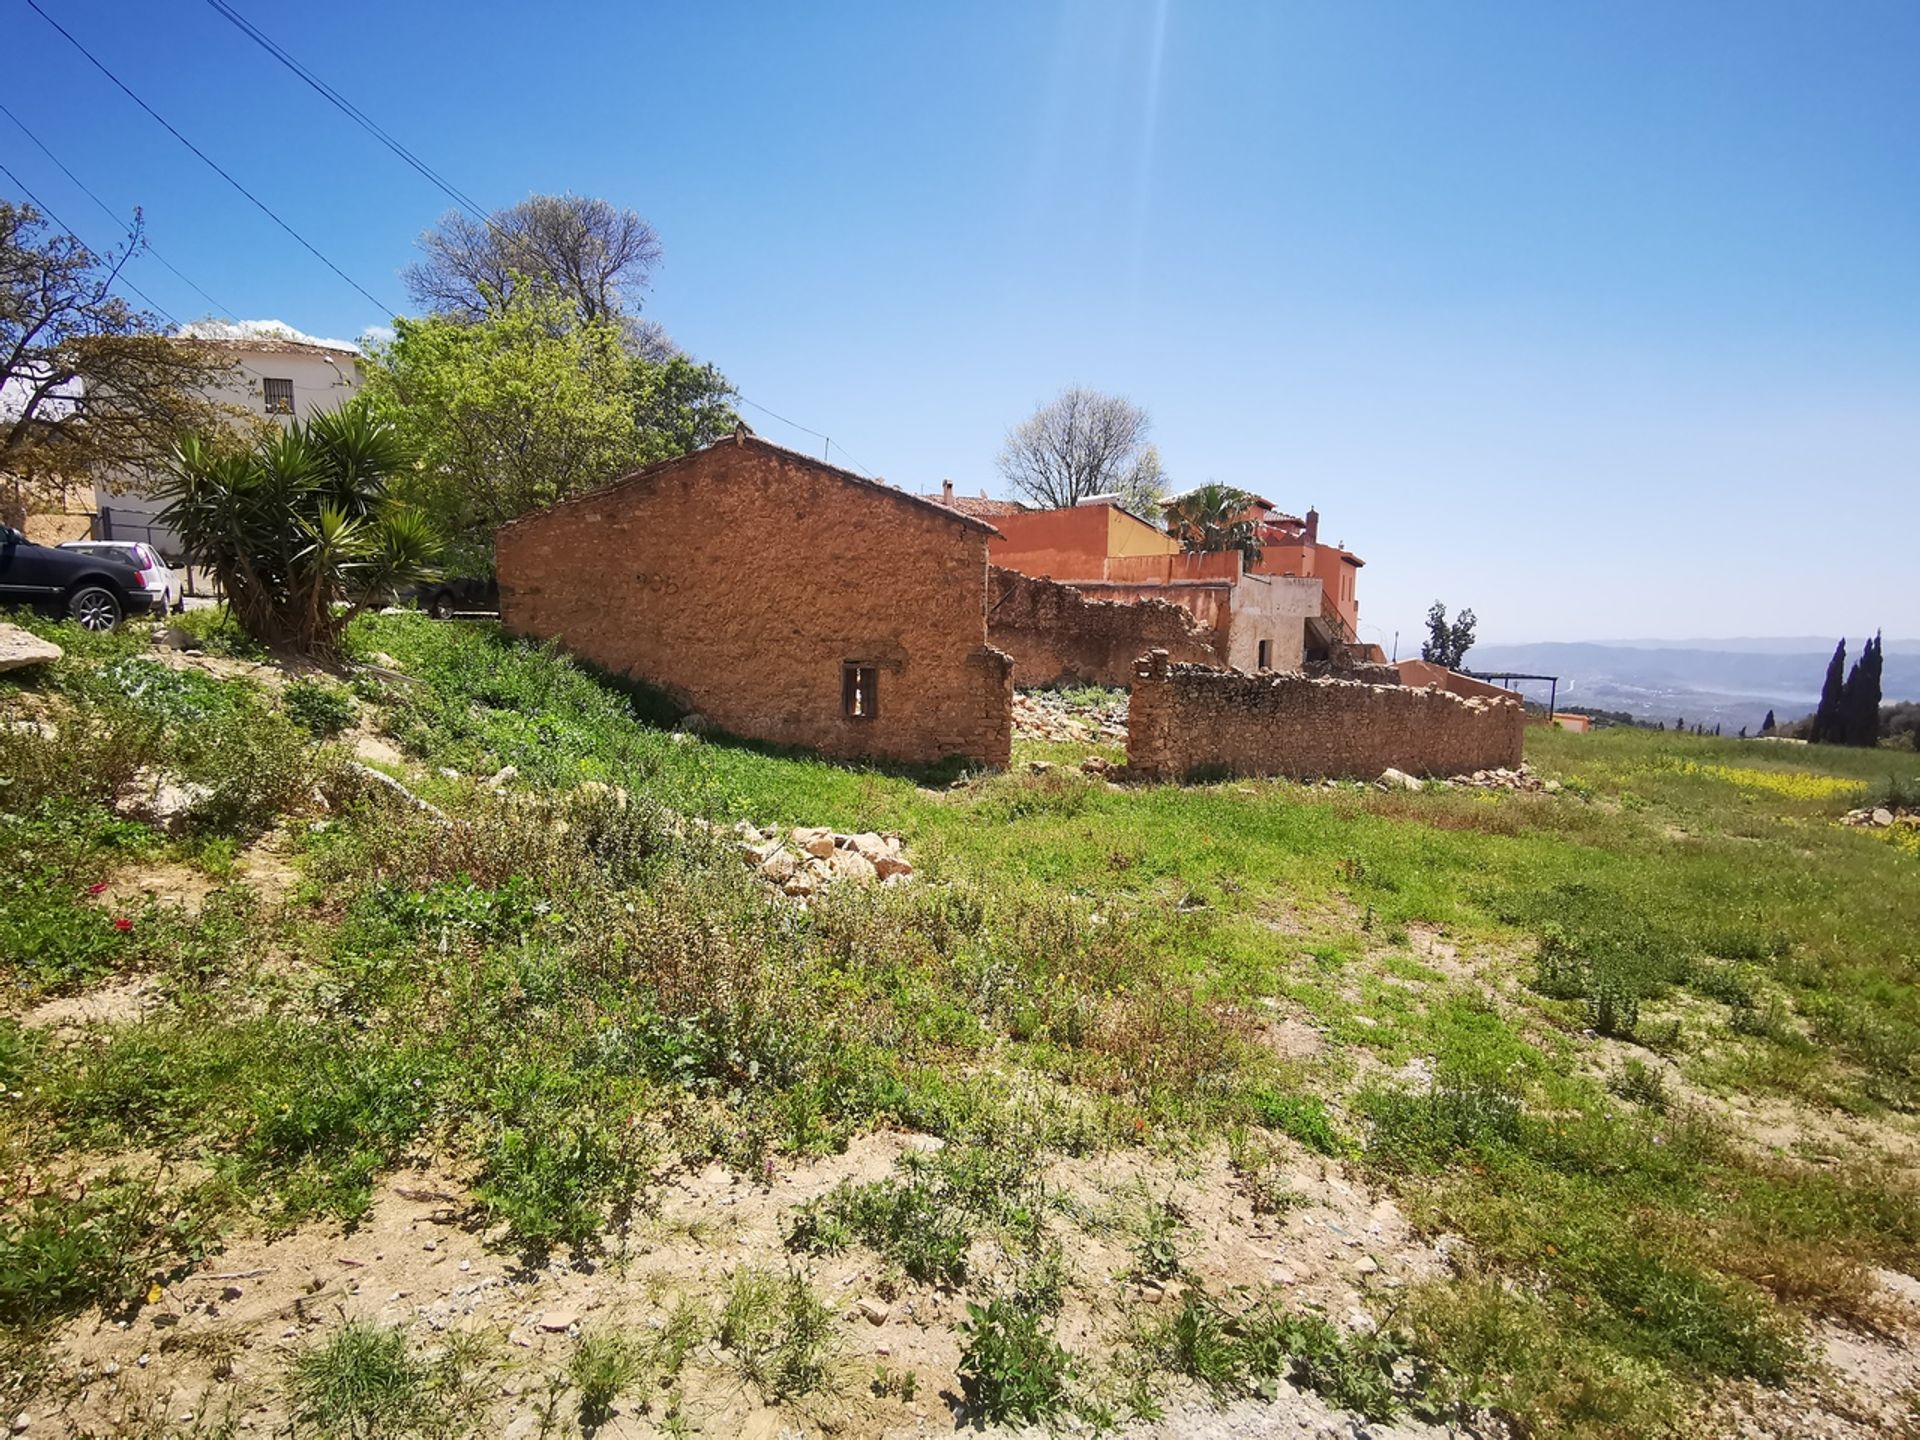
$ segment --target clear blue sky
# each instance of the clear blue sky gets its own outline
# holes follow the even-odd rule
[[[1477,608],[1486,640],[1920,631],[1920,7],[1909,0],[1705,3],[934,3],[265,5],[235,6],[468,192],[491,206],[562,189],[605,196],[650,218],[667,247],[648,310],[694,355],[717,362],[752,399],[834,438],[858,464],[904,486],[999,490],[992,461],[1004,429],[1070,381],[1117,391],[1145,406],[1175,481],[1225,480],[1323,514],[1325,531],[1363,554],[1362,620],[1407,639],[1434,596]],[[397,272],[446,201],[197,0],[48,7],[125,80],[383,301],[405,305]],[[154,244],[234,314],[347,338],[386,318],[285,237],[110,86],[19,0],[3,0],[8,103],[115,206],[145,205]],[[109,222],[3,119],[0,155],[86,239],[104,239]],[[209,306],[148,257],[136,279],[183,319]],[[750,411],[763,434],[804,448],[819,442]]]

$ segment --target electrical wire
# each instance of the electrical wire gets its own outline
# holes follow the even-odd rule
[[[504,242],[522,247],[531,258],[538,259],[524,239],[502,228],[485,208],[449,180],[273,39],[226,0],[207,0],[208,6],[318,94]],[[794,422],[741,395],[740,401],[786,425],[822,440],[829,450],[838,449],[855,470],[872,477],[872,473],[826,434]]]
[[[88,186],[4,103],[0,103],[0,113],[10,120],[99,208],[118,223],[121,217]],[[235,312],[223,305],[169,261],[147,240],[143,245],[143,253],[148,254],[208,302],[214,310],[232,316]]]
[[[4,163],[0,161],[0,174],[4,174],[40,212],[94,255],[104,254],[81,241],[75,230],[63,221]],[[114,282],[124,286],[177,328],[182,325],[178,319],[126,277],[122,271],[117,268],[112,278]]]
[[[143,100],[63,26],[43,9],[37,0],[24,0],[28,6],[59,33],[87,60],[141,109],[171,134],[196,156],[333,273],[378,309],[389,315],[399,313],[396,309],[383,303],[330,259],[261,199],[250,191]]]

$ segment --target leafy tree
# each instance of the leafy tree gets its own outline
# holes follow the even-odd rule
[[[661,330],[639,319],[641,297],[663,252],[657,233],[643,217],[596,197],[535,195],[479,221],[453,210],[417,241],[426,258],[406,268],[403,277],[412,298],[439,316],[472,322],[501,315],[522,297],[554,297],[564,301],[580,324],[609,323],[617,328],[625,345],[635,353],[662,360],[674,351]]]
[[[736,426],[732,387],[718,371],[678,355],[661,363],[627,354],[615,325],[604,320],[582,322],[564,297],[521,291],[494,315],[473,324],[441,317],[398,320],[395,339],[371,355],[365,395],[378,413],[390,419],[418,461],[403,490],[457,541],[448,563],[464,570],[487,570],[493,527],[604,483],[624,471],[710,443]]]
[[[1114,493],[1137,498],[1163,484],[1159,456],[1146,441],[1150,425],[1146,412],[1125,399],[1071,386],[1008,433],[996,461],[999,472],[1014,488],[1043,507],[1069,507],[1090,496]]]
[[[190,551],[214,571],[235,618],[249,636],[271,648],[337,662],[343,630],[359,608],[430,572],[441,538],[426,516],[391,497],[387,484],[409,459],[395,428],[357,403],[261,438],[247,452],[218,447],[195,433],[182,438],[161,494],[170,501],[159,520],[179,532]]]
[[[1842,719],[1839,740],[1849,746],[1870,747],[1876,745],[1879,737],[1879,715],[1882,686],[1881,636],[1877,633],[1866,645],[1842,688],[1840,707]]]
[[[1807,738],[1814,743],[1841,743],[1845,735],[1844,681],[1846,658],[1846,644],[1844,636],[1837,645],[1827,670],[1820,699],[1812,720]]]
[[[0,519],[20,526],[28,508],[69,483],[114,480],[164,463],[183,429],[214,427],[222,412],[203,395],[229,366],[213,348],[165,335],[158,317],[134,309],[112,291],[122,269],[145,243],[138,217],[120,249],[99,255],[71,235],[49,234],[42,216],[30,205],[0,201],[0,476],[9,477],[9,492],[0,498]]]
[[[1164,524],[1162,509],[1168,489],[1167,480],[1157,448],[1149,444],[1118,488],[1121,506],[1133,514],[1156,524]]]
[[[1254,497],[1233,487],[1210,482],[1176,498],[1166,509],[1168,534],[1180,541],[1187,552],[1240,551],[1251,566],[1260,556],[1256,527],[1248,513]]]
[[[1430,608],[1427,619],[1429,637],[1422,645],[1422,659],[1451,670],[1459,668],[1475,640],[1477,618],[1471,609],[1463,609],[1450,624],[1444,603],[1437,599]]]

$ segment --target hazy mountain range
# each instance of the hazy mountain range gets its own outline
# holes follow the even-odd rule
[[[1465,667],[1476,672],[1507,670],[1560,676],[1559,704],[1625,711],[1648,721],[1720,724],[1730,734],[1745,726],[1756,732],[1770,708],[1781,724],[1812,712],[1836,641],[1831,636],[1681,641],[1639,640],[1474,645]],[[1884,641],[1883,701],[1920,700],[1920,640]],[[1546,700],[1548,687],[1543,681],[1517,685],[1529,699]],[[1856,657],[1861,642],[1849,636],[1848,664]]]

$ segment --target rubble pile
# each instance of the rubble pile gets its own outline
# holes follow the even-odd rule
[[[741,859],[789,896],[803,899],[830,885],[842,882],[902,884],[914,875],[914,867],[904,856],[900,836],[894,832],[845,834],[820,827],[796,827],[784,832],[777,828],[763,830],[743,821],[735,826]]]
[[[1043,690],[1015,692],[1012,715],[1015,739],[1050,742],[1096,744],[1126,742],[1128,703],[1124,692],[1112,692],[1112,698],[1094,703],[1070,699],[1067,692]]]
[[[1920,828],[1920,811],[1901,807],[1876,806],[1851,810],[1839,822],[1844,825],[1866,828],[1885,828],[1893,826]]]
[[[1382,789],[1398,789],[1415,791],[1431,788],[1449,788],[1453,786],[1480,789],[1500,789],[1536,793],[1556,793],[1562,788],[1559,781],[1543,778],[1524,763],[1515,769],[1501,768],[1464,773],[1447,778],[1436,777],[1424,780],[1397,769],[1388,769],[1374,782]]]

